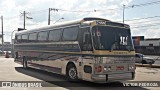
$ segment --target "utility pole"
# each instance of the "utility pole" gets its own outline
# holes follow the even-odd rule
[[[59,12],[58,11],[58,9],[53,8],[49,8],[48,17],[48,25],[50,25],[50,20],[51,22],[50,17],[50,15],[52,10],[55,11]]]
[[[48,25],[50,25],[50,16],[51,8],[49,8],[48,19]]]
[[[125,5],[123,5],[123,25],[124,23],[124,15]]]
[[[27,29],[25,28],[26,24],[26,19],[33,19],[33,18],[26,15],[30,13],[25,11],[22,13],[21,13],[23,17],[24,21],[24,25],[23,30]]]
[[[24,11],[23,15],[24,13],[24,30],[25,28],[25,22],[26,16],[26,12]]]
[[[3,46],[4,42],[3,31],[3,16],[1,16],[1,20],[2,28],[2,53],[4,50],[4,44]]]

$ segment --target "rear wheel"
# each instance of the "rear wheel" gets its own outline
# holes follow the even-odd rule
[[[27,57],[24,56],[23,59],[23,68],[26,69],[28,68],[27,61]]]
[[[78,79],[77,74],[77,70],[75,66],[71,64],[71,66],[70,64],[67,68],[67,78],[71,81],[76,81]]]

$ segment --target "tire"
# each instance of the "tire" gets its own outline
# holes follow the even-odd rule
[[[24,69],[28,69],[27,60],[27,59],[24,55],[23,60],[23,67]]]
[[[142,64],[146,64],[148,63],[144,60],[142,60]]]
[[[77,71],[76,67],[72,64],[71,63],[68,67],[67,65],[67,79],[70,81],[77,81],[78,80]]]

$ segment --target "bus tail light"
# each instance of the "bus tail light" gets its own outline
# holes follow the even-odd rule
[[[103,67],[101,66],[96,66],[95,68],[96,72],[102,72],[103,71]]]

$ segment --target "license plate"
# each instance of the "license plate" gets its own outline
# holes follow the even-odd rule
[[[124,66],[117,66],[116,70],[124,70]]]

